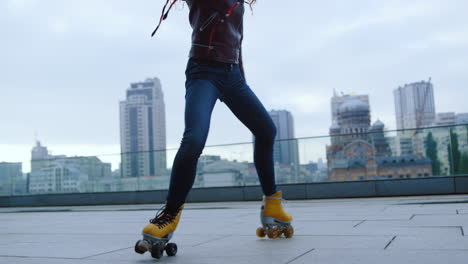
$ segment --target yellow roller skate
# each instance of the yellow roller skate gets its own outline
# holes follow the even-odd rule
[[[270,239],[275,239],[279,237],[283,234],[286,238],[290,238],[294,235],[294,230],[291,224],[293,217],[289,214],[285,212],[282,206],[282,193],[283,192],[279,191],[274,194],[270,196],[264,196],[262,204],[260,217],[262,225],[262,227],[259,227],[256,232],[257,236],[262,238],[267,235]]]
[[[174,243],[168,243],[177,227],[180,219],[183,206],[182,206],[175,212],[169,212],[165,205],[164,207],[159,210],[155,218],[151,219],[149,224],[142,230],[143,239],[136,242],[135,247],[135,252],[142,254],[148,251],[150,252],[152,257],[158,259],[162,256],[165,250],[168,256],[175,256],[177,252],[177,245]]]

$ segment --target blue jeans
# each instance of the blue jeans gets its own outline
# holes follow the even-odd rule
[[[177,153],[173,164],[167,202],[167,206],[174,209],[185,203],[186,198],[193,185],[195,179],[197,162],[203,150],[208,135],[212,111],[218,99],[226,104],[233,113],[254,135],[254,161],[264,195],[270,195],[276,193],[273,158],[273,148],[276,132],[276,128],[269,114],[260,101],[247,84],[240,71],[239,65],[210,61],[206,61],[190,58],[185,72],[186,76],[185,113],[185,128],[180,147]]]

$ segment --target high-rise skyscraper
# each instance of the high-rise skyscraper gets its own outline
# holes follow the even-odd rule
[[[430,78],[428,82],[424,81],[406,84],[403,87],[399,87],[393,91],[394,97],[397,130],[421,128],[430,126],[434,123],[436,116],[434,99],[433,86]],[[400,155],[421,154],[423,148],[414,137],[419,131],[398,131],[397,149]]]
[[[423,81],[407,84],[394,90],[393,92],[394,96],[395,109],[397,129],[409,129],[430,126],[434,121],[436,116],[434,98],[433,85],[430,78],[428,82]]]
[[[163,93],[159,78],[150,78],[142,82],[132,83],[126,93],[126,100],[120,102],[120,130],[122,161],[122,173],[123,177],[153,176],[163,174],[166,169],[166,134],[165,107]]]
[[[277,132],[275,137],[275,141],[273,149],[273,159],[276,169],[285,168],[288,172],[277,173],[278,176],[284,176],[277,179],[278,183],[294,183],[298,181],[299,163],[298,143],[294,133],[294,122],[292,114],[286,110],[270,110],[269,114],[275,125]],[[255,140],[254,135],[253,138]]]
[[[286,164],[291,165],[298,165],[298,148],[297,141],[294,134],[294,122],[292,114],[286,110],[273,110],[269,112],[269,113],[277,129],[274,148],[274,161],[278,163]]]

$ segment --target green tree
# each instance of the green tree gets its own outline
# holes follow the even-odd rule
[[[460,168],[459,168],[461,156],[461,152],[459,151],[458,134],[453,131],[453,129],[450,129],[450,143],[448,146],[448,156],[450,163],[450,173],[451,175],[455,175],[460,173]]]
[[[426,157],[432,160],[432,173],[435,177],[436,176],[440,175],[440,162],[438,158],[437,147],[437,143],[434,139],[432,132],[429,132],[427,136],[426,137],[425,141]]]
[[[463,153],[460,158],[460,162],[459,173],[462,174],[468,174],[468,153]]]

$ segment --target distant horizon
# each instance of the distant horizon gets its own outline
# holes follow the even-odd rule
[[[97,156],[103,162],[111,163],[113,172],[119,168],[121,151],[112,151],[120,148],[120,144],[108,145],[80,144],[50,144],[45,143],[39,139],[41,145],[47,147],[50,155],[64,155],[68,158]],[[0,149],[11,148],[5,153],[10,157],[6,159],[4,151],[0,152],[0,162],[14,163],[21,162],[23,173],[30,173],[31,151],[35,144],[0,144]],[[252,141],[246,142],[236,142],[213,145],[206,145],[202,155],[218,155],[224,158],[231,158],[225,155],[230,150],[222,150],[220,154],[216,154],[216,148],[223,147],[243,146],[247,148],[246,152],[251,160],[253,159],[252,153]],[[307,164],[310,162],[315,162],[319,159],[326,161],[325,146],[330,143],[329,139],[331,135],[320,135],[316,136],[302,137],[300,138],[296,137],[295,140],[321,140],[326,139],[325,145],[320,144],[324,142],[312,142],[323,147],[321,154],[315,154],[313,159],[304,160],[301,155],[300,164]],[[178,144],[165,149],[170,156],[168,160],[167,168],[170,169],[170,162],[178,149]],[[433,126],[420,128],[420,130],[437,128],[465,126],[468,124],[464,124]],[[404,130],[393,129],[389,130],[383,130],[388,138],[388,133],[390,133]],[[97,152],[98,148],[100,150],[104,149],[109,152]],[[403,129],[406,131],[413,131],[418,129],[414,128],[412,129]],[[214,151],[211,149],[215,149],[213,154],[204,152]],[[28,148],[27,152],[23,151]]]
[[[55,0],[5,0],[0,2],[0,31],[5,40],[0,43],[0,70],[4,73],[0,77],[0,119],[5,129],[0,130],[0,160],[25,160],[30,154],[35,134],[56,153],[88,154],[117,152],[120,140],[118,103],[125,98],[125,91],[131,83],[154,77],[161,79],[166,107],[167,148],[177,148],[182,137],[184,126],[184,74],[191,42],[191,29],[188,20],[188,7],[182,4],[173,10],[154,38],[149,38],[164,3],[156,1],[100,0],[61,1]],[[468,54],[468,18],[465,14],[468,9],[468,2],[459,0],[417,0],[409,2],[403,0],[379,1],[364,0],[359,2],[333,1],[323,2],[299,0],[293,13],[285,13],[283,0],[257,1],[253,13],[245,12],[243,58],[247,82],[263,103],[266,109],[287,109],[294,117],[296,138],[327,134],[331,123],[330,99],[333,95],[333,91],[369,95],[372,123],[380,119],[388,130],[396,127],[393,91],[402,85],[432,78],[436,113],[449,112],[466,113]],[[207,145],[251,141],[251,133],[235,117],[223,103],[218,102],[213,113]]]

